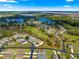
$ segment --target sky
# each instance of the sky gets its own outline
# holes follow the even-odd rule
[[[79,11],[79,0],[0,0],[0,11]]]

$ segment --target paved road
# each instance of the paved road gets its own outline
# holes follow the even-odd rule
[[[52,56],[53,59],[59,59],[58,55],[55,50],[54,53]]]
[[[46,51],[42,49],[42,51],[39,50],[37,54],[37,59],[47,59]]]
[[[43,48],[31,47],[2,47],[2,49],[31,49],[29,48],[34,49],[32,48],[37,49],[44,49],[49,50],[53,50],[65,53],[73,54],[74,55],[78,55],[79,57],[79,54],[68,52],[64,50],[59,50],[51,48]]]

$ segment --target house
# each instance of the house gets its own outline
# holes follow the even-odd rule
[[[39,50],[37,54],[37,59],[47,59],[46,52],[45,50]]]
[[[41,22],[37,20],[31,19],[32,20],[28,20],[27,23],[29,25],[37,25],[41,24]]]
[[[55,50],[52,52],[55,52],[51,55],[52,59],[59,59],[57,52]]]
[[[36,27],[41,28],[47,29],[51,26],[44,24],[39,24],[37,25],[36,26]]]
[[[48,34],[52,34],[53,32],[53,34],[57,31],[53,28],[50,27],[44,31]]]
[[[26,42],[27,44],[27,42],[23,37],[19,37],[15,40],[18,42],[22,44],[24,44]]]
[[[17,55],[16,54],[15,59],[23,59],[25,55],[26,50],[24,49],[19,49],[16,51]]]
[[[73,45],[69,44],[66,46],[71,49],[73,49]]]
[[[37,47],[43,44],[44,42],[39,39],[35,38],[37,37],[30,36],[29,39],[29,40],[33,45]]]
[[[13,57],[14,50],[10,49],[8,49],[8,51],[7,49],[3,55],[3,59],[12,59]]]

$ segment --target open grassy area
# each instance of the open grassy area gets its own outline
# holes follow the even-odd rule
[[[0,37],[0,38],[12,36],[13,35],[13,31],[9,30],[3,30],[5,31],[0,31],[1,36]]]
[[[13,35],[15,31],[16,32],[19,32],[20,30],[16,29],[18,30],[14,29],[7,29],[9,30],[5,29],[7,30],[0,30],[0,38],[7,37],[9,37]],[[21,30],[21,31],[22,31],[23,30]]]
[[[28,53],[32,51],[30,49],[26,49],[27,54]]]
[[[0,59],[3,59],[3,57],[0,57]]]
[[[18,42],[11,42],[13,41],[10,42],[3,46],[6,47],[22,47],[20,46],[25,47],[30,47],[31,45],[31,43],[27,42],[29,43],[23,44],[22,44]]]
[[[47,42],[47,41],[49,38],[45,33],[34,27],[28,26],[26,26],[25,31],[29,34],[34,36],[40,39],[45,42]]]
[[[79,36],[72,35],[68,34],[64,34],[64,37],[69,39],[74,40],[79,39]]]
[[[53,50],[46,50],[47,58],[47,59],[51,59],[51,55],[53,54]]]
[[[64,37],[68,39],[69,40],[65,43],[69,43],[72,44],[76,46],[78,46],[79,44],[77,41],[79,38],[79,36],[72,35],[68,34],[64,34]]]
[[[79,36],[72,35],[68,34],[64,34],[64,37],[69,39],[68,40],[68,41],[64,43],[68,44],[72,44],[74,48],[75,53],[79,54],[78,49],[79,51],[79,42],[76,41],[79,39]]]

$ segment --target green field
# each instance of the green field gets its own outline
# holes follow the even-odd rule
[[[47,42],[47,41],[49,38],[45,33],[34,27],[28,26],[27,27],[26,25],[25,32],[38,38],[45,42]]]

